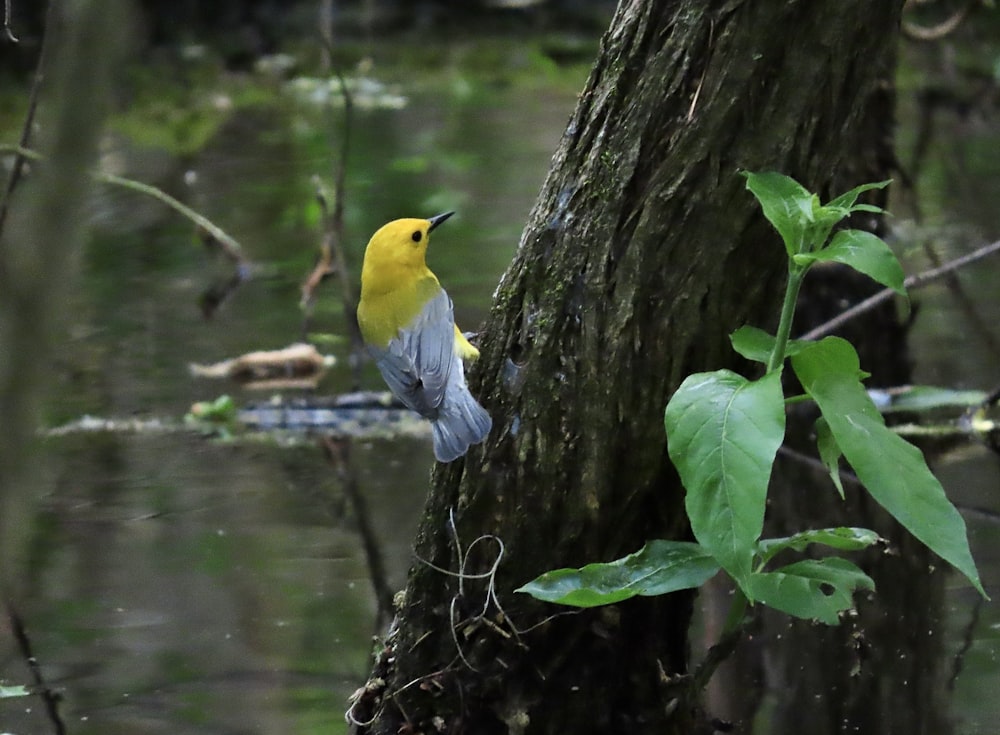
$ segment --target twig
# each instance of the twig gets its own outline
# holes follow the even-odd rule
[[[30,142],[40,91],[42,87],[50,42],[49,37],[55,15],[55,0],[50,0],[46,14],[45,27],[46,31],[43,36],[28,102],[28,107],[18,144],[26,148]],[[20,180],[27,157],[18,152],[15,159],[3,198],[0,202],[0,235],[2,233],[6,219],[10,199]],[[5,9],[5,23],[4,28],[8,37],[16,42],[10,29],[11,6],[10,0],[6,0]],[[3,242],[0,237],[0,249]]]
[[[970,619],[963,631],[962,644],[960,648],[956,653],[952,663],[952,671],[946,686],[948,692],[953,692],[957,681],[963,669],[966,655],[971,648],[974,642],[974,633],[979,621],[984,600],[981,596],[977,596],[975,601]]]
[[[452,537],[456,552],[456,560],[459,568],[458,579],[458,592],[459,596],[464,596],[465,562],[466,558],[463,552],[460,537],[458,533],[454,515],[454,508],[452,505],[449,509],[448,527]],[[489,572],[483,576],[487,576],[493,572]]]
[[[940,40],[954,31],[966,17],[976,0],[969,0],[966,4],[952,15],[937,25],[926,27],[906,20],[902,21],[902,29],[904,34],[911,39],[921,41],[929,41]]]
[[[456,595],[452,597],[449,607],[449,626],[453,643],[456,648],[457,654],[462,663],[470,670],[476,673],[481,673],[466,657],[463,651],[462,646],[458,638],[459,623],[456,608],[457,604],[460,599],[460,595]]]
[[[314,289],[326,274],[335,273],[338,277],[345,318],[351,338],[352,352],[356,354],[362,350],[363,342],[356,315],[358,303],[354,291],[343,247],[344,237],[344,210],[347,162],[351,143],[350,135],[353,123],[353,99],[343,74],[338,69],[336,73],[344,103],[344,116],[340,150],[334,173],[333,207],[331,211],[321,189],[316,193],[323,208],[325,228],[321,248],[321,259],[302,286],[302,303],[307,309],[314,297]],[[355,390],[360,386],[360,365],[353,360]],[[309,311],[307,310],[302,332],[308,331]],[[324,38],[328,53],[332,54],[329,38]]]
[[[341,275],[343,292],[356,312],[356,305],[353,295],[353,289],[348,278],[348,272],[342,246],[344,238],[344,210],[347,162],[351,143],[351,130],[353,122],[353,99],[343,74],[338,69],[336,73],[344,102],[344,122],[341,140],[341,147],[335,175],[333,216],[330,227],[334,235],[333,252],[336,267]]]
[[[746,631],[756,624],[756,620],[752,618],[744,618],[744,622],[723,634],[719,641],[710,647],[705,657],[697,666],[691,675],[691,683],[690,692],[695,697],[706,686],[718,667],[734,653]]]
[[[393,612],[393,593],[388,581],[381,549],[372,525],[366,500],[358,485],[357,479],[350,462],[348,441],[327,436],[322,438],[322,446],[326,452],[329,463],[333,466],[351,503],[360,536],[362,540],[377,605],[376,629],[380,629],[391,619]]]
[[[805,465],[824,475],[829,476],[829,470],[825,464],[820,460],[814,457],[799,451],[783,445],[778,450],[778,454],[787,458]],[[838,473],[842,482],[846,482],[860,487],[861,483],[855,474],[838,468]]]
[[[174,210],[197,225],[216,241],[233,261],[242,266],[249,266],[250,262],[238,241],[208,219],[160,189],[145,183],[101,171],[91,171],[91,177],[102,183],[118,186],[132,191],[148,195]],[[36,161],[45,160],[43,155],[21,145],[0,144],[0,153],[13,153],[26,159]]]
[[[209,321],[219,309],[249,277],[249,272],[247,268],[237,267],[236,272],[228,277],[222,278],[210,283],[206,289],[199,295],[198,304],[204,318]]]
[[[707,71],[708,65],[707,59],[705,65],[694,92],[687,114],[687,122],[691,122],[693,119]],[[714,27],[714,21],[710,21],[706,58],[711,52],[711,48],[713,43]]]
[[[1000,524],[1000,512],[993,509],[974,506],[959,503],[955,503],[956,508],[966,515],[974,516],[984,521],[994,524]]]
[[[973,329],[995,357],[1000,357],[1000,345],[990,326],[977,309],[975,301],[970,297],[963,286],[961,281],[955,273],[949,273],[944,278],[945,283],[965,318]],[[940,268],[943,264],[937,252],[930,241],[924,241],[923,250],[932,266]]]
[[[66,731],[65,724],[59,712],[58,706],[60,699],[59,695],[51,689],[45,679],[25,627],[23,620],[9,600],[4,602],[11,629],[16,640],[22,657],[31,673],[35,688],[42,700],[45,706],[46,713],[56,735],[64,735]]]
[[[1000,241],[996,241],[938,267],[906,278],[903,285],[909,290],[918,289],[959,269],[1000,251]],[[844,324],[865,313],[892,297],[896,293],[892,289],[886,288],[843,312],[837,316],[800,336],[801,340],[815,340],[830,333]]]
[[[156,199],[188,219],[207,232],[214,240],[218,242],[229,257],[235,262],[245,265],[249,264],[241,246],[233,237],[202,215],[182,203],[157,187],[134,180],[103,172],[93,172],[92,175],[97,181],[122,187],[137,192],[146,194]]]
[[[322,47],[321,68],[324,73],[328,73],[332,67],[333,61],[332,57],[334,8],[333,0],[321,0],[319,5],[318,18],[319,31],[322,42]]]
[[[320,245],[320,253],[312,270],[301,286],[301,298],[300,305],[305,311],[306,315],[304,319],[301,340],[307,342],[308,324],[311,315],[311,308],[315,299],[315,293],[322,281],[334,273],[333,257],[331,245],[332,238],[324,227],[324,233]],[[322,222],[329,222],[329,205],[318,176],[314,180],[316,188],[316,199],[322,211]]]
[[[8,41],[12,43],[18,43],[19,39],[14,34],[11,27],[12,11],[11,0],[5,0],[5,8],[3,30],[5,36]],[[54,3],[50,1],[50,10]]]

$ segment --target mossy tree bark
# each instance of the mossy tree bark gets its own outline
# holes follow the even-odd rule
[[[682,492],[667,456],[662,417],[665,404],[686,373],[735,364],[726,335],[745,322],[772,327],[785,273],[783,249],[744,187],[739,169],[778,169],[823,192],[851,155],[857,128],[897,31],[902,2],[686,0],[622,0],[568,127],[480,339],[482,354],[473,387],[495,420],[489,440],[462,460],[438,467],[416,545],[417,555],[395,629],[353,714],[372,733],[421,732],[529,733],[692,732],[699,726],[695,700],[685,688],[691,597],[682,593],[547,619],[559,611],[511,591],[547,569],[617,558],[640,548],[646,539],[688,537]]]

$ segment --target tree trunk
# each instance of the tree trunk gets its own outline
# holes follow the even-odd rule
[[[510,267],[502,280],[481,341],[482,358],[472,386],[495,420],[491,437],[462,460],[438,467],[416,544],[417,557],[396,624],[352,713],[372,733],[421,732],[524,733],[691,732],[700,727],[695,698],[684,689],[692,599],[688,594],[642,599],[568,615],[511,591],[545,570],[610,560],[639,549],[648,538],[688,538],[682,491],[667,456],[662,417],[665,404],[686,373],[736,364],[726,336],[743,322],[773,327],[785,273],[783,248],[745,189],[739,169],[774,169],[790,174],[814,190],[824,190],[852,152],[853,132],[877,80],[878,60],[891,53],[902,4],[842,0],[759,2],[733,0],[637,0],[620,4]]]

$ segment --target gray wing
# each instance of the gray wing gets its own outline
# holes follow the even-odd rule
[[[437,419],[431,423],[435,457],[442,462],[449,462],[465,454],[470,445],[482,442],[489,433],[492,426],[491,418],[470,393],[466,383],[460,358],[455,354],[454,363],[445,397],[441,405]]]
[[[423,309],[409,326],[400,330],[385,348],[369,348],[382,375],[390,389],[406,406],[427,418],[436,419],[443,398],[453,364],[454,346],[454,323],[452,302],[443,288]]]

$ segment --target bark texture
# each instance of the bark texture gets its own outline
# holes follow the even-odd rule
[[[472,387],[494,419],[492,435],[463,460],[438,467],[416,545],[417,557],[395,627],[378,657],[370,684],[351,712],[366,732],[532,733],[693,732],[704,726],[686,680],[691,597],[685,593],[548,618],[559,611],[511,591],[548,569],[616,558],[640,548],[647,539],[688,537],[682,490],[668,460],[662,420],[665,403],[686,373],[735,364],[726,335],[744,322],[773,327],[784,278],[784,251],[744,187],[740,168],[787,172],[814,190],[825,190],[849,157],[865,103],[876,87],[879,60],[894,41],[902,3],[843,0],[761,2],[746,0],[623,0],[563,138],[481,337],[482,358]]]

